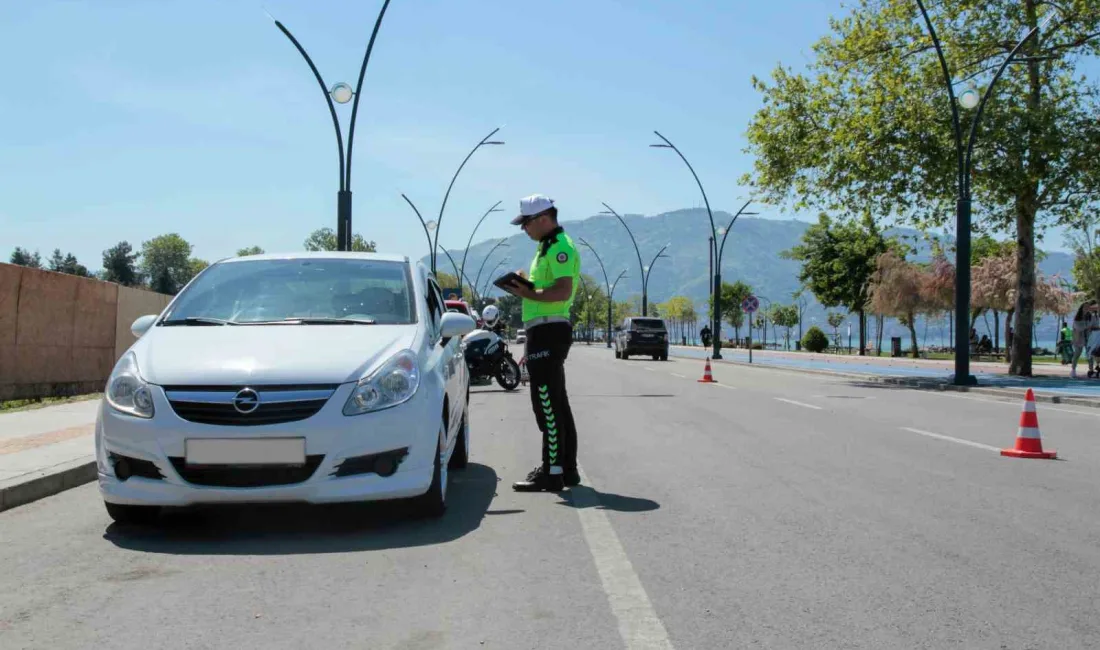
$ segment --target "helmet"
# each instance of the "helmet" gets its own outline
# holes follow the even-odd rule
[[[487,327],[491,327],[495,326],[499,317],[499,309],[494,305],[490,305],[485,307],[482,313],[482,319]]]

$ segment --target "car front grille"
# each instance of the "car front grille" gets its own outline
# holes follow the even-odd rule
[[[320,411],[335,391],[336,385],[262,386],[172,386],[164,388],[166,396],[174,412],[182,419],[196,423],[223,426],[257,426],[278,424],[305,420]]]
[[[232,465],[220,466],[209,465],[203,466],[188,466],[185,459],[181,457],[169,457],[173,467],[183,480],[194,485],[217,487],[234,487],[238,488],[257,487],[265,487],[296,484],[309,480],[324,459],[324,455],[308,455],[304,465],[271,465],[237,466]]]

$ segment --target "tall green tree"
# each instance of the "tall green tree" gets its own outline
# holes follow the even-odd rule
[[[749,150],[757,156],[753,178],[757,189],[771,201],[787,201],[853,214],[868,210],[882,218],[898,218],[923,226],[950,223],[957,184],[957,160],[947,94],[938,60],[914,0],[858,0],[848,14],[831,22],[831,33],[814,44],[814,57],[804,74],[781,66],[774,71],[770,82],[752,79],[765,102],[748,129]],[[1022,35],[1056,11],[1054,19],[1024,47],[1019,64],[1010,66],[993,91],[978,132],[972,180],[976,229],[1013,231],[1017,243],[1016,348],[1010,371],[1018,375],[1031,375],[1031,336],[1036,295],[1035,234],[1047,225],[1064,223],[1096,196],[1095,162],[1100,154],[1100,88],[1081,79],[1082,62],[1100,53],[1100,4],[1092,0],[955,0],[928,4],[955,82],[975,78],[981,85]],[[964,125],[971,114],[960,108]]]
[[[10,264],[32,268],[41,269],[43,265],[41,256],[37,251],[33,254],[19,247],[16,247],[10,257]]]
[[[804,233],[800,244],[783,253],[784,257],[801,262],[799,279],[825,307],[843,307],[859,316],[860,355],[864,355],[866,348],[866,316],[870,282],[880,255],[893,247],[902,246],[893,238],[886,238],[872,218],[866,213],[861,219],[836,222],[823,212],[817,223],[809,227]]]
[[[140,283],[141,279],[136,266],[136,261],[140,254],[133,252],[131,244],[127,241],[122,241],[103,252],[103,267],[104,271],[103,280],[127,286],[134,286]]]
[[[330,228],[322,228],[312,232],[304,243],[305,250],[310,251],[336,251],[338,248],[337,243],[336,232]],[[368,242],[361,234],[354,234],[352,240],[352,251],[357,252],[376,252],[376,245],[374,241]]]
[[[62,273],[84,277],[93,277],[84,265],[80,264],[75,256],[71,253],[62,256],[60,249],[55,249],[49,261],[49,270]]]
[[[174,295],[192,278],[195,272],[191,259],[192,245],[175,232],[156,237],[143,243],[142,248],[140,268],[143,275],[148,278],[152,289],[157,292]]]

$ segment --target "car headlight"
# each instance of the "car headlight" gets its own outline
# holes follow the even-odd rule
[[[410,350],[402,350],[394,355],[379,368],[368,376],[360,380],[344,406],[343,413],[348,416],[358,415],[390,408],[408,401],[416,392],[419,386],[420,376],[417,355]]]
[[[127,414],[143,418],[151,418],[155,414],[151,389],[147,383],[141,378],[137,364],[136,357],[132,352],[128,352],[118,362],[108,380],[105,395],[107,401],[114,409]]]

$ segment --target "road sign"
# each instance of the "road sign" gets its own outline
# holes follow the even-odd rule
[[[759,302],[757,298],[751,294],[742,301],[741,307],[743,311],[751,314],[758,310],[759,306]]]

